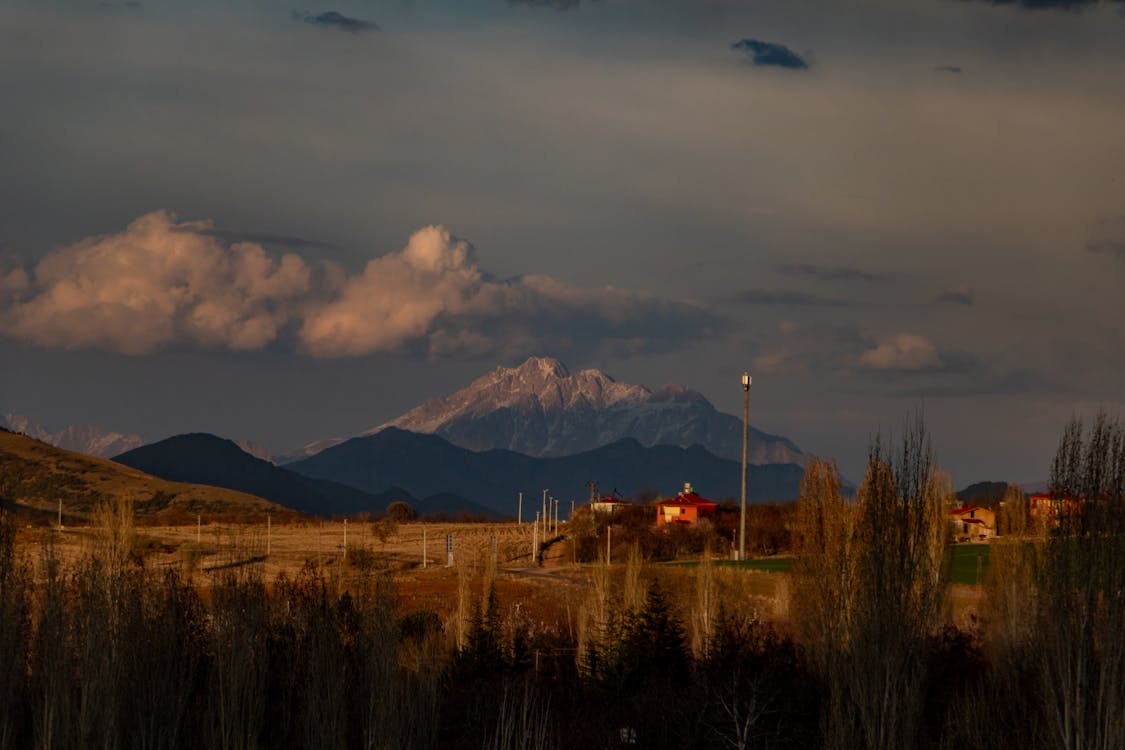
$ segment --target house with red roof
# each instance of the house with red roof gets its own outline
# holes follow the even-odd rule
[[[685,483],[683,491],[673,498],[660,501],[656,503],[657,515],[657,527],[660,528],[670,524],[678,524],[690,526],[696,525],[702,518],[716,515],[717,503],[706,499],[695,493],[690,483]]]
[[[973,505],[966,505],[952,510],[950,516],[954,539],[958,541],[976,540],[976,541],[988,539],[996,535],[996,516],[995,511],[984,507]]]
[[[1080,511],[1084,503],[1084,500],[1063,496],[1054,496],[1049,493],[1038,493],[1028,496],[1028,511],[1031,518],[1041,523],[1047,528],[1057,528],[1064,516],[1072,516]]]

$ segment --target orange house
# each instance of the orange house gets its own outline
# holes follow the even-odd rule
[[[982,540],[995,536],[996,530],[995,512],[987,508],[974,505],[967,505],[951,511],[950,519],[956,539],[973,539]]]
[[[697,524],[701,518],[716,515],[717,503],[706,499],[694,493],[691,485],[686,483],[682,492],[674,498],[661,501],[656,504],[657,514],[656,520],[658,528],[671,524],[681,524],[691,526]]]
[[[1030,516],[1035,519],[1043,519],[1047,528],[1055,528],[1059,526],[1062,517],[1072,515],[1080,511],[1084,503],[1083,499],[1076,499],[1068,497],[1057,497],[1047,493],[1038,493],[1028,496],[1028,508]]]

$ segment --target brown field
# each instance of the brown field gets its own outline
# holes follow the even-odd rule
[[[203,523],[198,525],[136,527],[134,548],[146,567],[176,566],[189,572],[195,584],[205,592],[220,573],[234,570],[261,575],[268,582],[282,575],[292,578],[307,566],[317,569],[337,585],[346,588],[355,577],[376,570],[387,572],[395,583],[399,611],[432,610],[447,621],[455,610],[462,579],[473,598],[479,597],[489,561],[492,537],[496,538],[497,553],[496,590],[502,611],[509,617],[528,618],[533,628],[572,631],[579,610],[589,594],[594,565],[573,564],[566,540],[552,545],[544,554],[542,567],[531,564],[531,525],[510,523],[411,523],[348,522],[346,546],[344,522],[315,520],[278,524]],[[787,617],[788,575],[717,567],[714,571],[727,600],[751,617],[777,621]],[[95,550],[100,531],[91,525],[64,528],[26,527],[16,536],[19,549],[33,564],[51,552],[64,561],[75,562]],[[659,581],[682,614],[689,612],[695,600],[697,570],[659,564],[644,565],[641,578]],[[453,534],[455,547],[454,567],[445,566],[445,535]],[[620,578],[626,565],[618,561],[616,551],[612,574]]]

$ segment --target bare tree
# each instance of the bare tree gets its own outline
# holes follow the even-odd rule
[[[1047,543],[1040,587],[1040,631],[1041,679],[1051,746],[1070,749],[1125,747],[1125,426],[1101,412],[1088,433],[1079,420],[1072,421],[1063,433],[1051,472],[1050,492],[1058,527]]]
[[[854,508],[841,498],[838,475],[833,464],[812,463],[803,482],[798,514],[798,560],[795,571],[795,620],[812,665],[823,681],[825,694],[821,725],[823,746],[833,748],[897,749],[917,745],[927,682],[926,641],[942,623],[947,577],[945,508],[951,495],[949,484],[933,466],[931,447],[920,416],[907,422],[898,451],[891,455],[878,438],[870,450],[865,478]]]

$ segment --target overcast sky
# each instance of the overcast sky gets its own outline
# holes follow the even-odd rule
[[[981,479],[1044,480],[1060,431],[1069,417],[1125,407],[1125,2],[932,0],[583,0],[342,2],[307,8],[272,2],[5,2],[0,9],[0,410],[28,415],[54,429],[80,422],[157,438],[196,429],[259,442],[275,452],[373,426],[494,368],[538,353],[655,388],[672,381],[696,387],[726,412],[741,410],[740,371],[754,375],[751,420],[858,476],[871,435],[896,431],[908,411],[923,406],[939,460],[960,485]]]

